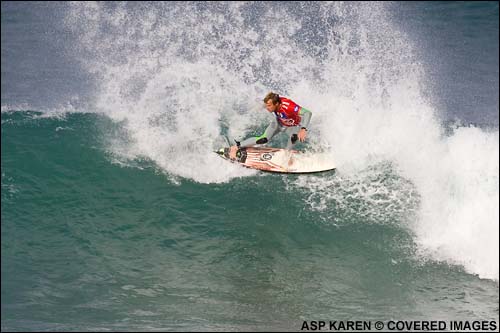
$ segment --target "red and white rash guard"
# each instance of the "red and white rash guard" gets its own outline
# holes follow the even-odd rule
[[[280,97],[281,104],[279,109],[274,112],[280,124],[287,127],[295,126],[299,125],[301,121],[301,117],[299,114],[301,107],[290,99],[284,97]]]

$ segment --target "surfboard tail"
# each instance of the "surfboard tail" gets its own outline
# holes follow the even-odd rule
[[[220,148],[219,150],[215,151],[214,152],[223,157],[229,158],[229,148]]]

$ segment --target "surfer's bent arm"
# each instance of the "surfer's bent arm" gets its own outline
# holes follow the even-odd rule
[[[312,114],[312,112],[307,109],[303,107],[300,108],[299,114],[301,117],[301,121],[299,126],[301,126],[301,128],[306,128],[307,130]]]
[[[310,119],[312,115],[312,112],[302,107],[300,108],[299,115],[301,116],[301,120],[299,125],[297,125],[301,127],[297,134],[297,138],[295,138],[295,140],[298,138],[300,142],[304,142],[306,138],[307,134],[307,126],[309,125]],[[292,145],[293,143],[293,138],[292,140]]]

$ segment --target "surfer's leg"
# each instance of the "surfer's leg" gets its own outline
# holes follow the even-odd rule
[[[288,150],[292,149],[295,144],[298,140],[298,135],[297,135],[300,130],[301,129],[297,126],[293,126],[295,127],[290,127],[286,129],[286,133],[288,136],[288,140],[286,148]]]
[[[240,147],[247,147],[252,146],[258,144],[263,144],[268,143],[271,139],[273,137],[280,131],[280,127],[276,119],[270,122],[270,123],[263,134],[261,136],[255,137],[251,137],[245,140],[240,143]]]

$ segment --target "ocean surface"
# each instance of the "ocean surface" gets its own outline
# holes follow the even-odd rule
[[[10,331],[300,331],[304,321],[426,321],[434,320],[491,321],[499,323],[499,2],[467,2],[100,2],[1,2],[1,330]],[[212,152],[224,144],[224,135],[234,140],[260,134],[272,118],[263,108],[262,97],[273,90],[313,111],[307,141],[296,148],[329,154],[336,161],[337,171],[315,175],[280,175],[261,173],[226,162]],[[279,136],[270,146],[281,146],[287,139]]]

